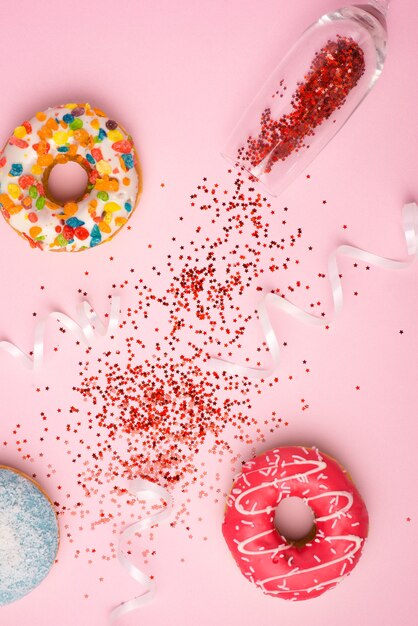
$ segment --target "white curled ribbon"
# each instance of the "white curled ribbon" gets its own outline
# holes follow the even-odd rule
[[[138,498],[144,496],[147,498],[157,498],[165,501],[165,507],[156,513],[143,518],[124,529],[120,536],[118,548],[118,558],[120,563],[130,576],[140,584],[144,589],[142,594],[122,603],[112,610],[109,620],[113,621],[125,614],[135,610],[151,600],[155,592],[155,582],[146,574],[131,562],[124,554],[122,544],[134,534],[151,527],[158,523],[162,522],[170,516],[173,505],[173,501],[172,497],[168,491],[162,487],[148,480],[142,479],[137,479],[129,482],[129,491]]]
[[[104,336],[109,335],[117,329],[119,321],[120,309],[120,300],[119,296],[112,296],[108,323],[107,326],[100,320],[96,312],[87,301],[83,301],[78,305],[76,318],[75,320],[64,313],[57,311],[53,311],[37,322],[34,334],[34,344],[32,356],[25,354],[17,345],[5,340],[0,341],[0,349],[3,350],[19,361],[25,366],[30,369],[38,369],[43,360],[44,352],[44,337],[47,323],[50,318],[54,319],[88,346],[91,346],[96,335]]]
[[[283,311],[288,315],[303,323],[318,326],[324,326],[329,324],[331,320],[316,316],[295,305],[283,297],[273,293],[267,293],[263,298],[258,308],[257,313],[273,363],[271,367],[267,369],[254,368],[240,365],[230,361],[214,357],[210,357],[209,366],[214,370],[224,372],[228,374],[245,376],[251,378],[264,378],[273,374],[279,364],[280,358],[280,350],[279,343],[268,314],[267,305],[271,305]],[[382,257],[350,245],[340,245],[330,256],[328,262],[328,274],[332,292],[334,315],[341,311],[343,307],[343,292],[337,260],[338,255],[349,257],[384,269],[394,270],[403,269],[411,265],[417,255],[418,249],[418,207],[416,203],[410,203],[403,206],[403,228],[409,257],[407,261],[400,261]]]

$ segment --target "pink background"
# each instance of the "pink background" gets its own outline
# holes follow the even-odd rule
[[[340,4],[331,0],[225,0],[49,2],[20,0],[5,7],[2,30],[2,83],[0,143],[4,143],[15,125],[50,105],[68,101],[88,101],[103,109],[129,129],[137,143],[143,162],[144,196],[131,224],[110,244],[79,255],[52,255],[31,250],[1,221],[2,306],[0,313],[0,335],[30,351],[36,311],[38,318],[55,307],[74,315],[80,287],[101,315],[107,311],[107,294],[135,267],[151,285],[156,278],[150,268],[168,254],[173,234],[188,242],[197,221],[193,215],[179,227],[178,216],[189,211],[189,197],[203,176],[230,184],[219,150],[245,104],[301,31],[317,17]],[[192,626],[271,624],[326,626],[392,626],[396,623],[413,624],[418,620],[416,551],[418,504],[416,496],[417,456],[416,390],[418,343],[415,324],[418,310],[417,263],[402,271],[365,270],[341,259],[346,305],[328,332],[301,325],[279,313],[271,315],[278,335],[287,345],[278,373],[282,380],[275,397],[255,398],[254,411],[260,416],[274,408],[290,424],[272,435],[268,445],[256,446],[256,451],[285,443],[313,444],[330,452],[348,467],[368,506],[371,520],[370,538],[363,557],[349,580],[314,601],[292,604],[264,596],[240,575],[220,535],[224,497],[197,499],[189,505],[193,515],[204,519],[191,527],[192,541],[182,529],[161,525],[151,546],[157,553],[149,567],[159,583],[155,602],[120,620],[121,624]],[[382,255],[405,259],[405,244],[400,225],[402,203],[418,197],[417,75],[418,41],[418,4],[413,0],[394,0],[389,15],[390,45],[384,74],[360,109],[309,169],[310,181],[303,175],[272,205],[279,210],[288,205],[288,228],[303,228],[303,243],[298,250],[300,265],[265,288],[284,287],[294,279],[312,283],[311,293],[295,292],[290,298],[303,307],[318,299],[327,313],[332,311],[328,282],[315,278],[326,269],[328,254],[344,241]],[[0,462],[34,473],[55,499],[54,480],[47,480],[48,462],[54,463],[57,483],[71,490],[75,479],[52,445],[49,458],[38,459],[35,443],[31,444],[36,467],[23,459],[11,431],[20,422],[28,434],[42,410],[53,414],[58,405],[64,409],[55,419],[67,421],[81,352],[51,324],[47,334],[45,363],[38,373],[29,372],[0,352],[2,414],[0,439],[10,442],[2,450]],[[57,565],[38,589],[19,603],[0,609],[0,622],[9,626],[103,625],[111,608],[138,593],[138,587],[115,562],[75,560],[74,548],[90,542],[88,527],[68,541],[63,536]],[[218,487],[227,492],[233,479],[230,466],[223,466]],[[134,297],[129,286],[122,291],[122,315]],[[261,340],[255,322],[254,333],[247,333],[242,344]],[[234,441],[235,450],[246,458],[254,451]],[[92,360],[109,346],[101,338],[92,354]],[[281,217],[271,222],[272,236],[279,237]],[[138,554],[148,547],[146,535],[138,543]],[[307,359],[311,374],[304,376],[301,360]],[[110,527],[103,531],[103,542],[112,540]],[[174,492],[176,508],[181,506],[183,494]],[[310,408],[301,412],[301,398]]]

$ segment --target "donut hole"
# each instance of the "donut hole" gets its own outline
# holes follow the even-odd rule
[[[51,200],[58,204],[63,205],[68,202],[77,202],[83,198],[87,191],[88,181],[88,173],[84,167],[75,161],[70,160],[65,163],[57,163],[53,165],[48,173],[46,183],[46,193]]]
[[[313,511],[309,505],[305,503],[303,499],[295,496],[291,496],[282,500],[276,508],[274,519],[275,526],[279,534],[289,543],[299,546],[303,546],[314,538],[316,531],[315,516]]]

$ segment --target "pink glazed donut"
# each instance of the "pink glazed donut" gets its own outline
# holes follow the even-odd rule
[[[276,448],[244,464],[242,473],[238,475],[228,497],[223,528],[225,540],[243,575],[266,594],[294,601],[310,599],[318,596],[332,588],[352,571],[359,559],[368,533],[368,513],[363,501],[347,472],[335,460],[316,449],[295,446]],[[296,542],[289,541],[277,531],[274,520],[276,508],[281,500],[292,496],[299,497],[312,508],[315,518],[314,526],[306,537]]]

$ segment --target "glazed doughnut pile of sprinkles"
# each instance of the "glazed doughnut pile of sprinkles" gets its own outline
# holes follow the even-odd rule
[[[224,538],[242,574],[265,594],[293,601],[306,600],[320,595],[332,588],[351,572],[360,558],[368,533],[369,520],[366,506],[346,470],[335,460],[316,449],[297,446],[289,446],[271,450],[243,464],[242,471],[236,478],[228,497],[223,528]],[[305,537],[296,542],[286,539],[276,529],[274,519],[276,507],[285,499],[291,496],[300,498],[310,507],[314,515],[313,526]]]
[[[187,215],[196,220],[193,239],[182,240],[183,215],[179,217],[178,228],[165,261],[154,267],[152,287],[143,280],[142,267],[124,268],[125,275],[108,289],[121,292],[123,305],[116,351],[109,337],[105,353],[80,345],[79,379],[74,380],[71,400],[57,401],[56,409],[31,415],[31,433],[20,422],[3,441],[4,450],[16,449],[31,476],[47,467],[46,481],[61,520],[63,536],[73,548],[75,558],[84,558],[90,563],[117,558],[117,537],[122,525],[149,509],[127,493],[126,480],[140,477],[153,480],[172,491],[177,503],[169,525],[183,530],[189,538],[199,537],[200,520],[191,517],[187,501],[207,498],[216,503],[222,502],[225,495],[220,487],[221,473],[236,472],[241,452],[248,458],[256,447],[287,426],[287,416],[276,412],[277,395],[284,378],[290,386],[294,377],[310,376],[309,361],[301,360],[297,371],[282,371],[278,376],[259,380],[209,370],[209,356],[236,357],[249,366],[260,367],[271,359],[254,312],[266,284],[281,284],[281,292],[294,299],[297,291],[310,293],[308,283],[294,279],[299,269],[298,251],[313,249],[304,242],[301,229],[287,226],[287,207],[273,210],[269,201],[239,175],[230,172],[231,185],[223,187],[204,178],[191,195]],[[308,398],[295,396],[294,415],[309,409]],[[259,414],[257,403],[260,396],[271,399],[272,412]],[[85,545],[73,541],[73,528],[85,529]],[[37,403],[55,391],[49,386],[37,389]],[[87,297],[89,276],[83,277],[79,292]],[[246,348],[248,332],[257,337],[256,347]],[[321,314],[323,304],[313,297],[309,305]],[[318,285],[322,282],[324,274],[317,274]],[[60,473],[55,470],[58,454]],[[76,340],[67,333],[66,342]]]
[[[115,121],[109,118],[102,111],[87,104],[68,103],[39,112],[32,119],[17,126],[0,155],[0,206],[3,216],[13,229],[35,248],[45,250],[74,252],[91,248],[112,239],[127,221],[135,208],[141,189],[141,179],[138,159],[131,136]],[[64,165],[70,161],[77,163],[87,173],[87,186],[82,196],[62,204],[51,195],[48,182],[52,169],[57,165]]]

